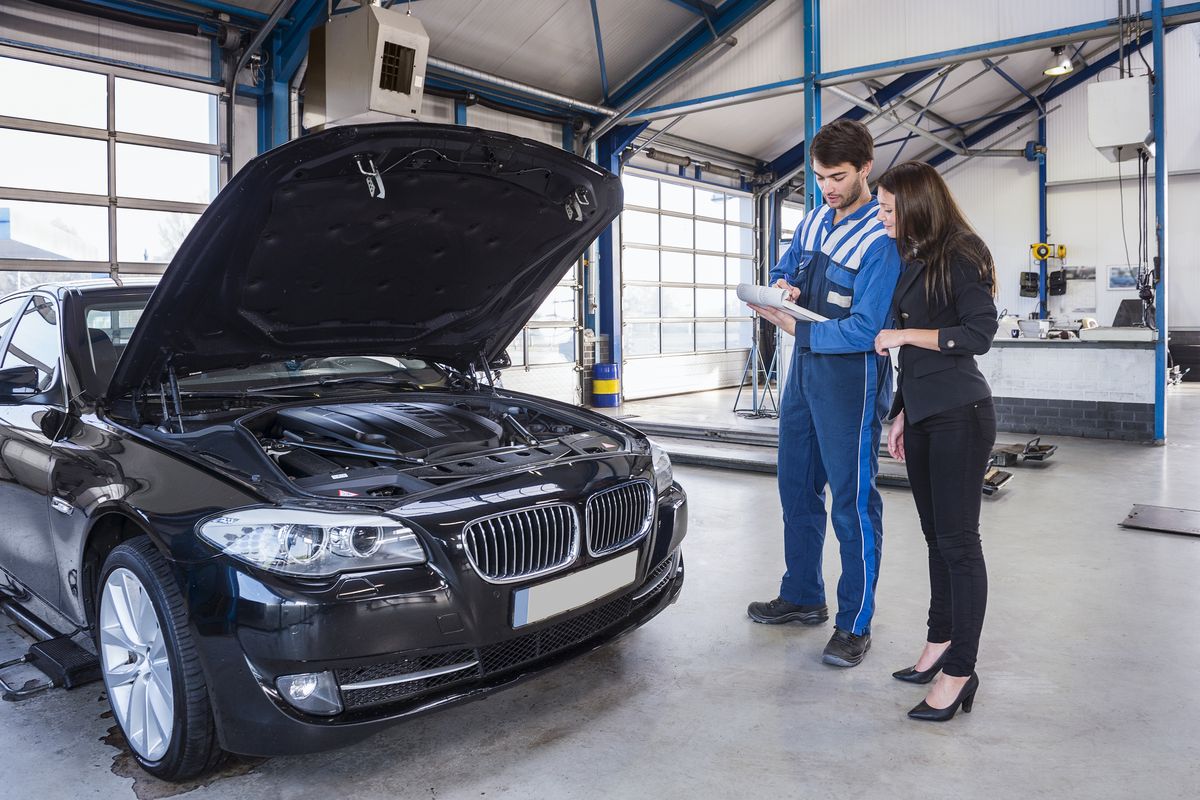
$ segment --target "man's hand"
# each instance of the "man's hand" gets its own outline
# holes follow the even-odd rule
[[[788,334],[795,335],[796,319],[789,314],[774,308],[761,306],[754,304],[746,304],[752,309],[765,319],[773,323]]]
[[[908,343],[905,331],[893,329],[883,329],[877,336],[875,340],[875,349],[878,355],[888,355],[889,350],[899,347]]]
[[[892,458],[902,461],[905,461],[905,452],[903,436],[904,426],[904,412],[900,411],[892,422],[889,431],[887,441],[888,451]]]
[[[785,289],[786,291],[785,299],[794,303],[798,302],[801,293],[799,288],[788,283],[785,278],[780,278],[775,283],[773,287]]]

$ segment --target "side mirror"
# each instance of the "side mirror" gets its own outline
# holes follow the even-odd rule
[[[17,400],[38,394],[39,373],[36,367],[30,366],[21,366],[0,370],[0,400],[8,399]]]

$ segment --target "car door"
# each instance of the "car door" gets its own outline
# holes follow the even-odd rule
[[[62,405],[61,352],[58,307],[53,298],[41,293],[22,298],[9,312],[14,314],[3,336],[5,348],[0,370],[26,366],[36,367],[38,375],[37,393],[23,397],[0,396],[0,565],[27,589],[55,608],[60,608],[61,590],[58,565],[49,520],[50,474],[52,442],[41,429],[40,422],[46,412]]]

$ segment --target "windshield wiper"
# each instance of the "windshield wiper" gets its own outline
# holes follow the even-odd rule
[[[244,391],[248,394],[252,394],[301,388],[323,387],[356,383],[363,383],[388,386],[408,386],[414,388],[419,388],[420,384],[410,379],[389,378],[380,376],[374,377],[365,376],[361,377],[343,377],[339,378],[325,377],[312,381],[249,388]]]

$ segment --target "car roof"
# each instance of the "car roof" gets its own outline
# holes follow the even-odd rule
[[[158,283],[158,276],[139,276],[129,278],[122,278],[120,286],[110,278],[98,279],[89,279],[74,281],[56,281],[33,285],[12,293],[7,296],[14,296],[36,291],[49,293],[61,298],[65,294],[69,292],[88,292],[126,288],[152,288]]]

